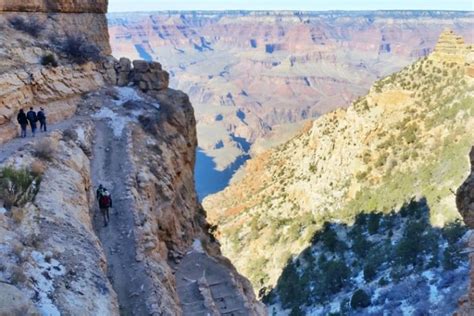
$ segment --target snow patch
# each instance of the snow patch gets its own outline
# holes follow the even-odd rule
[[[77,136],[78,136],[78,140],[82,143],[85,143],[85,132],[83,128],[82,127],[78,127],[76,130]]]
[[[31,255],[35,264],[34,268],[33,265],[29,270],[35,289],[38,294],[37,296],[38,300],[36,304],[42,315],[47,316],[60,316],[60,313],[58,309],[53,303],[51,297],[54,291],[54,278],[65,274],[65,268],[55,259],[51,258],[52,254],[50,253],[45,255],[37,251],[33,251]]]
[[[119,100],[114,100],[115,105],[121,105],[126,102],[129,101],[143,101],[143,99],[137,92],[134,88],[128,87],[115,87],[116,92],[117,91]]]
[[[98,112],[93,115],[94,118],[99,119],[107,119],[109,124],[113,131],[115,137],[120,138],[122,135],[123,131],[127,125],[130,121],[130,120],[124,117],[117,115],[118,114],[114,112],[110,109],[105,107]]]
[[[406,300],[403,300],[401,305],[400,308],[403,314],[403,316],[409,316],[413,315],[413,314],[415,310],[412,306],[408,304]]]
[[[436,284],[432,284],[432,280],[435,279],[435,274],[434,272],[429,270],[430,271],[424,271],[421,276],[425,277],[428,281],[429,289],[429,302],[434,305],[439,303],[443,297],[439,292],[437,287]]]
[[[204,249],[202,245],[201,240],[197,239],[195,239],[192,246],[193,251],[196,252],[201,253],[205,253]]]

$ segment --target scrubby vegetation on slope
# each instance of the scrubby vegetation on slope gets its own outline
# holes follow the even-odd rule
[[[314,236],[311,246],[295,259],[290,259],[281,276],[274,291],[266,298],[268,303],[281,302],[282,307],[291,309],[291,315],[304,315],[307,311],[314,315],[347,315],[348,313],[360,315],[375,315],[385,309],[399,315],[404,310],[410,310],[417,315],[449,315],[457,308],[457,298],[466,291],[467,282],[465,276],[468,269],[467,255],[461,252],[460,240],[467,230],[458,220],[442,228],[432,227],[429,222],[429,210],[425,199],[405,204],[399,212],[359,214],[353,225],[325,223],[324,228]]]
[[[468,153],[473,141],[474,117],[474,79],[467,71],[468,63],[460,62],[440,54],[434,53],[397,73],[378,81],[367,95],[357,100],[346,110],[337,110],[316,120],[312,126],[290,141],[250,161],[245,168],[245,175],[222,192],[205,200],[204,205],[213,223],[219,226],[217,236],[222,243],[224,252],[252,282],[262,296],[275,286],[283,268],[289,258],[300,253],[310,244],[316,232],[324,230],[323,222],[352,225],[360,212],[379,212],[386,215],[400,207],[414,197],[425,197],[430,208],[429,223],[436,227],[441,227],[459,218],[453,193],[469,172]]]

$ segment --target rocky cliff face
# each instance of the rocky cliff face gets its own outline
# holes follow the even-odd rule
[[[193,109],[186,94],[168,88],[168,76],[159,64],[140,61],[118,60],[105,56],[108,51],[105,34],[86,35],[106,28],[104,16],[93,12],[101,12],[102,2],[58,2],[58,15],[19,13],[0,13],[2,24],[0,59],[0,127],[2,137],[0,163],[0,314],[80,315],[176,315],[221,314],[227,311],[248,315],[264,315],[263,307],[256,300],[251,286],[220,253],[219,245],[209,234],[205,214],[197,200],[193,180],[193,171],[197,141]],[[76,62],[73,55],[64,53],[48,35],[62,23],[87,32],[80,45],[103,47],[102,57],[86,62]],[[17,139],[16,114],[18,109],[30,106],[45,108],[52,133],[38,133],[36,138]],[[99,184],[105,185],[112,193],[113,203],[109,225],[105,227],[95,196],[95,190]],[[20,16],[24,23],[41,23],[41,32],[33,35],[18,26],[13,19]],[[56,65],[41,62],[46,55],[52,55]],[[29,7],[15,7],[11,10],[34,10]],[[87,9],[89,5],[98,5],[97,9]],[[59,41],[67,32],[57,34]],[[4,304],[8,296],[13,300]],[[77,11],[85,14],[66,13]]]
[[[459,211],[463,217],[466,224],[470,229],[474,228],[473,216],[474,212],[474,146],[470,153],[471,172],[466,180],[458,190],[456,202]],[[463,316],[472,315],[474,312],[474,255],[472,252],[474,248],[474,235],[471,233],[468,244],[467,250],[469,254],[471,266],[470,279],[470,286],[467,295],[460,299],[460,307],[458,313],[459,316]]]
[[[212,222],[219,226],[218,234],[225,254],[231,258],[241,272],[250,278],[257,289],[275,286],[288,259],[299,254],[313,241],[316,233],[322,230],[324,222],[351,226],[356,214],[364,211],[388,213],[399,208],[409,199],[425,197],[429,208],[431,225],[441,227],[459,217],[452,192],[464,181],[467,171],[465,157],[472,145],[473,111],[473,78],[466,69],[466,63],[457,59],[459,53],[454,46],[442,50],[443,54],[455,54],[441,61],[437,52],[375,83],[368,95],[357,100],[346,110],[336,110],[316,120],[292,140],[249,161],[242,172],[237,175],[231,185],[223,191],[204,200],[203,204]],[[457,35],[447,31],[441,41],[459,44]],[[469,46],[463,46],[464,58],[468,57]]]
[[[108,0],[54,0],[56,1],[44,0],[19,1],[11,0],[0,0],[0,12],[5,12],[9,11],[14,12],[39,12],[78,13],[99,13],[104,14],[107,12]]]
[[[359,96],[365,95],[373,82],[404,67],[433,50],[439,35],[448,26],[465,38],[472,38],[472,13],[436,12],[361,12],[306,13],[290,12],[204,12],[174,13],[153,14],[109,14],[109,21],[114,55],[159,60],[171,73],[171,85],[186,92],[196,108],[199,144],[203,151],[214,160],[216,169],[222,170],[231,165],[238,157],[247,154],[251,144],[261,137],[273,135],[271,144],[280,144],[295,135],[289,128],[277,129],[280,124],[300,122],[316,117],[340,107],[346,107]],[[260,152],[268,148],[263,140],[251,152]]]

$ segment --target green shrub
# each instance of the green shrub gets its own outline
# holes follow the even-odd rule
[[[101,56],[100,49],[95,45],[88,42],[84,37],[76,35],[69,35],[63,39],[55,42],[58,49],[69,58],[73,62],[81,65],[86,63],[90,61],[96,62],[100,60]]]
[[[381,277],[378,282],[379,285],[381,286],[385,286],[389,284],[388,280],[384,277]]]
[[[380,223],[381,214],[379,213],[372,213],[369,215],[368,222],[368,231],[370,235],[373,235],[377,233],[379,229]]]
[[[17,30],[28,34],[34,37],[38,37],[45,28],[45,25],[39,21],[36,17],[32,17],[28,19],[24,19],[23,17],[17,16],[10,19],[9,18],[9,22],[10,26]]]
[[[315,294],[324,300],[328,299],[330,295],[333,295],[340,291],[347,283],[349,279],[351,271],[344,261],[336,259],[334,260],[329,260],[322,263],[320,261],[320,272],[317,276],[318,283],[316,284]]]
[[[454,222],[449,223],[443,227],[442,231],[443,237],[447,240],[450,245],[453,244],[457,243],[466,232],[467,230],[465,226],[463,225],[459,219],[458,219]]]
[[[371,249],[373,245],[372,244],[371,242],[367,240],[360,229],[353,229],[351,233],[352,241],[352,248],[351,246],[352,251],[356,254],[358,258],[365,258],[367,254]]]
[[[371,305],[371,299],[369,295],[363,290],[359,289],[354,292],[354,293],[351,299],[351,307],[354,309],[361,308],[365,308]]]
[[[419,263],[423,260],[423,253],[424,245],[423,234],[426,228],[426,223],[419,221],[414,221],[407,224],[404,230],[403,236],[396,246],[396,252],[397,260],[400,264],[405,266],[409,264],[415,265]]]
[[[49,66],[56,67],[58,66],[58,62],[53,54],[47,54],[43,56],[42,55],[41,61],[41,65],[45,66]]]
[[[13,206],[20,206],[31,200],[37,192],[39,183],[39,178],[35,178],[27,169],[17,170],[10,167],[4,167],[0,172],[0,199],[3,200],[5,208],[10,208]]]
[[[375,278],[377,273],[376,268],[373,264],[369,263],[364,267],[363,273],[364,275],[364,280],[367,282],[371,282]]]
[[[454,245],[450,245],[444,250],[443,254],[443,258],[442,263],[444,269],[447,270],[454,270],[458,268],[464,256],[458,246]]]

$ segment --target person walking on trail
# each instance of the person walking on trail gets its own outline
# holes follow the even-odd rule
[[[27,116],[22,108],[20,110],[17,116],[17,120],[21,128],[21,138],[25,138],[26,137],[28,122]]]
[[[27,114],[27,118],[30,124],[32,133],[32,136],[35,137],[35,134],[37,126],[36,122],[38,121],[37,115],[36,112],[35,113],[32,107],[31,107],[29,112]]]
[[[38,121],[40,122],[40,131],[45,132],[47,132],[46,119],[46,115],[44,110],[45,109],[41,107],[39,112],[37,114]]]
[[[108,223],[110,219],[109,214],[109,210],[112,206],[112,199],[110,194],[106,188],[105,188],[101,185],[100,184],[98,190],[97,188],[97,193],[96,195],[99,203],[99,207],[104,219],[104,227],[108,226]]]

